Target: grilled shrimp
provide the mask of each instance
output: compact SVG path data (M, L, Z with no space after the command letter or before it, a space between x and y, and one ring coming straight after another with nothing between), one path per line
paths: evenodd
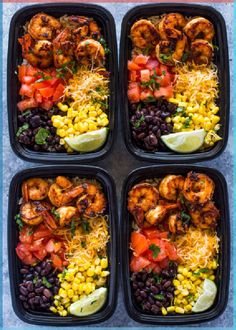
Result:
M174 234L184 234L188 228L188 227L187 223L184 223L181 219L180 211L176 213L172 214L169 216L167 222L168 220L169 231Z
M133 215L136 221L139 226L142 226L143 224L145 213L151 209L151 208L155 207L159 199L159 195L158 191L155 187L148 183L141 183L136 185L130 190L128 200L128 208L129 212Z
M213 48L212 44L205 40L201 39L197 39L191 43L191 57L195 64L200 65L208 65L211 61L213 54Z
M31 34L25 34L23 37L18 39L18 40L22 47L22 53L23 57L27 60L28 63L34 66L42 68L47 68L52 64L53 58L53 46L51 42L47 40L40 40L36 41L29 35Z
M207 202L212 198L214 191L215 185L211 178L209 178L206 174L198 173L192 171L188 173L187 177L184 182L183 193L185 199L192 203L196 203L203 204Z
M197 227L204 229L211 228L215 228L217 224L217 220L219 219L220 213L212 201L208 201L204 206L198 206L198 205L190 210L189 213L191 217L192 223Z
M210 42L213 39L214 35L214 27L212 23L208 20L206 18L200 17L196 17L188 22L185 26L184 29L184 33L188 36L191 41L193 41L196 39L200 38Z
M31 19L28 26L28 32L34 39L39 40L52 40L56 35L60 29L61 27L61 23L55 18L51 16L44 13L39 13L35 15L31 18Z
M65 28L65 29L61 31L58 35L53 41L53 52L54 66L58 68L65 64L67 64L73 61L74 55L74 51L75 45L72 41L72 36L71 32L69 28Z
M44 219L44 214L49 208L48 204L42 202L36 201L30 201L22 204L20 208L20 214L22 221L29 225L33 225L31 226L37 225L43 221Z
M22 194L24 201L28 202L29 200L33 200L37 201L45 199L47 196L49 188L49 185L47 181L41 178L31 178L23 182L22 187Z
M175 209L179 207L179 204L175 203L171 204L158 205L154 208L149 210L145 215L145 218L147 222L151 225L155 225L161 222L163 222L162 221L168 213L169 210L171 210Z
M77 47L75 51L75 55L79 63L83 65L87 65L94 64L99 66L103 64L105 57L105 51L103 46L98 41L91 39L87 39L85 40L80 42Z
M184 179L181 175L166 175L162 180L159 187L159 192L162 197L168 200L172 200L173 201L177 200L178 194L183 189L185 180Z
M164 15L159 24L159 32L162 40L177 39L181 39L182 37L182 30L185 26L186 24L186 20L184 16L179 13L171 13Z
M95 40L99 40L101 36L100 28L99 27L97 23L91 18L86 17L82 16L71 16L67 19L76 26L73 30L73 34L76 38L76 41L79 42L85 38L87 37L92 38Z
M145 19L141 19L133 24L131 28L131 38L134 46L141 48L146 48L150 46L155 46L158 40L158 32L155 26L149 20Z
M59 207L63 206L69 203L84 192L84 188L81 185L74 187L65 188L64 184L64 180L62 176L59 181L57 178L56 182L51 185L49 189L48 196L51 202L54 206ZM61 185L61 180L63 180L62 183Z
M62 227L69 224L74 216L78 213L77 208L72 206L63 206L59 208L54 212L56 212L59 218L59 225Z
M84 216L85 217L95 217L99 215L104 213L106 206L106 199L104 193L102 192L101 191L97 185L89 183L83 183L82 186L84 190L84 194L80 197L79 198L76 203L79 214Z
M187 39L185 35L182 35L181 39L179 39L175 42L171 41L161 41L157 44L156 49L156 56L159 62L163 64L171 66L175 65L176 62L180 62L184 53L186 45Z

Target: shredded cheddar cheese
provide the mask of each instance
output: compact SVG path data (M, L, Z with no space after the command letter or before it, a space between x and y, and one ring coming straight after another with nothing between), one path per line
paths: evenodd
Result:
M85 231L82 224L77 225L73 237L70 228L58 228L55 234L61 236L65 239L66 251L66 259L70 262L76 261L82 264L85 264L92 261L99 254L106 255L106 245L109 239L108 225L106 216L99 216L99 217L88 219L87 221L89 228L88 232Z
M205 230L200 229L190 226L190 227L186 234L178 236L175 241L177 248L177 252L182 261L181 264L192 269L193 270L197 268L207 268L210 262L212 262L219 250L219 239L215 231Z
M69 83L65 90L65 97L74 100L70 105L72 109L76 110L77 105L84 105L88 103L95 102L106 102L108 98L109 94L109 90L108 85L110 80L100 73L105 70L100 68L91 70L89 70L86 68L80 68L74 76L69 81Z

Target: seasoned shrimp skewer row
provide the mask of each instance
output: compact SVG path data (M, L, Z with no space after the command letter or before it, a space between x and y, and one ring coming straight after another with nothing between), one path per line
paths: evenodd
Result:
M31 19L28 26L28 32L34 39L39 40L52 40L56 35L61 28L61 23L55 18L51 16L44 13L39 13L35 15L31 18Z

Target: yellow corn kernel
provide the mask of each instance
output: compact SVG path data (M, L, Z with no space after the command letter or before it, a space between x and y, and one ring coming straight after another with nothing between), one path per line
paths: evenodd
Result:
M180 282L176 279L173 280L173 285L177 287L178 286L180 285Z
M182 293L183 296L188 296L189 295L189 291L187 289L183 289L181 293Z
M175 306L175 312L179 314L184 314L185 312L183 308L177 306L176 308Z
M176 295L177 295L181 292L179 290L175 290L174 293Z
M59 301L57 300L55 300L54 303L55 306L59 306Z
M202 282L199 278L197 281L196 280L194 284L197 286L199 286Z
M68 303L69 301L70 303L70 299L69 298L65 298L63 299L62 299L61 303L64 305Z
M187 311L187 312L192 310L192 306L193 305L189 304L184 307L185 311Z
M105 277L109 275L111 273L108 271L102 271L101 274L102 277Z
M53 313L57 313L57 309L53 306L51 306L50 309Z
M183 269L182 275L183 274L185 276L187 276L188 273L188 269L184 268Z
M174 98L169 98L169 100L168 101L175 104L178 104L180 102L176 99Z
M96 266L95 270L95 274L98 275L100 275L102 271L102 267L100 266Z
M72 289L73 291L77 291L79 287L79 284L78 286L79 283L76 283L75 280L79 280L75 278L73 284L72 285Z
M215 276L214 275L210 275L212 276L209 276L209 279L213 281L215 280Z
M71 298L73 297L74 293L75 292L71 289L69 289L67 293L68 297Z
M97 111L93 110L94 111L89 111L89 117L97 117ZM93 108L94 108L94 107L93 106Z
M60 110L66 112L68 110L68 106L66 104L62 104L60 101L57 105Z
M179 281L183 281L184 280L184 276L181 274L177 274L177 278Z
M184 286L180 285L176 287L178 288L177 289L181 291L182 291L183 287Z
M109 120L107 118L103 118L105 119L102 119L101 124L103 127L107 126L109 124Z
M183 298L183 296L181 292L179 295L178 293L178 299L181 301Z
M181 117L180 116L176 116L171 120L175 123L179 123L181 121Z
M100 262L102 268L104 269L108 267L108 259L106 258L102 258Z
M100 263L100 259L98 258L97 257L94 261L94 265L98 266Z
M168 308L167 306L167 311L170 312L174 312L175 311L175 307L173 306L169 306Z
M86 279L86 283L89 283L93 281L93 278L91 277L87 277Z
M61 137L65 137L66 135L66 133L64 129L57 129L57 134Z
M171 123L172 120L171 117L168 117L165 119L166 123Z
M75 302L79 300L79 296L78 295L75 295L72 297L72 301Z
M167 311L165 307L162 307L161 310L162 311L162 315L167 315Z
M178 268L178 273L182 274L184 267L181 265L179 265Z
M91 277L94 276L94 266L92 269L92 267L87 270L87 275Z

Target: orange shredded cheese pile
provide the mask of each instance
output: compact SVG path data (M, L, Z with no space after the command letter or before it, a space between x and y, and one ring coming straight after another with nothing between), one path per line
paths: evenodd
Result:
M219 239L215 231L205 230L207 231L190 226L186 234L178 236L175 241L177 248L177 252L182 261L182 264L192 269L201 268L207 268L209 263L214 259L219 250Z
M76 262L81 264L85 264L92 261L99 254L106 256L106 246L109 239L108 225L107 220L107 216L98 216L100 217L92 218L87 220L89 225L89 231L85 232L81 224L76 227L73 237L72 236L70 228L62 228L57 230L55 234L63 237L65 241L66 249L66 259L70 262Z

